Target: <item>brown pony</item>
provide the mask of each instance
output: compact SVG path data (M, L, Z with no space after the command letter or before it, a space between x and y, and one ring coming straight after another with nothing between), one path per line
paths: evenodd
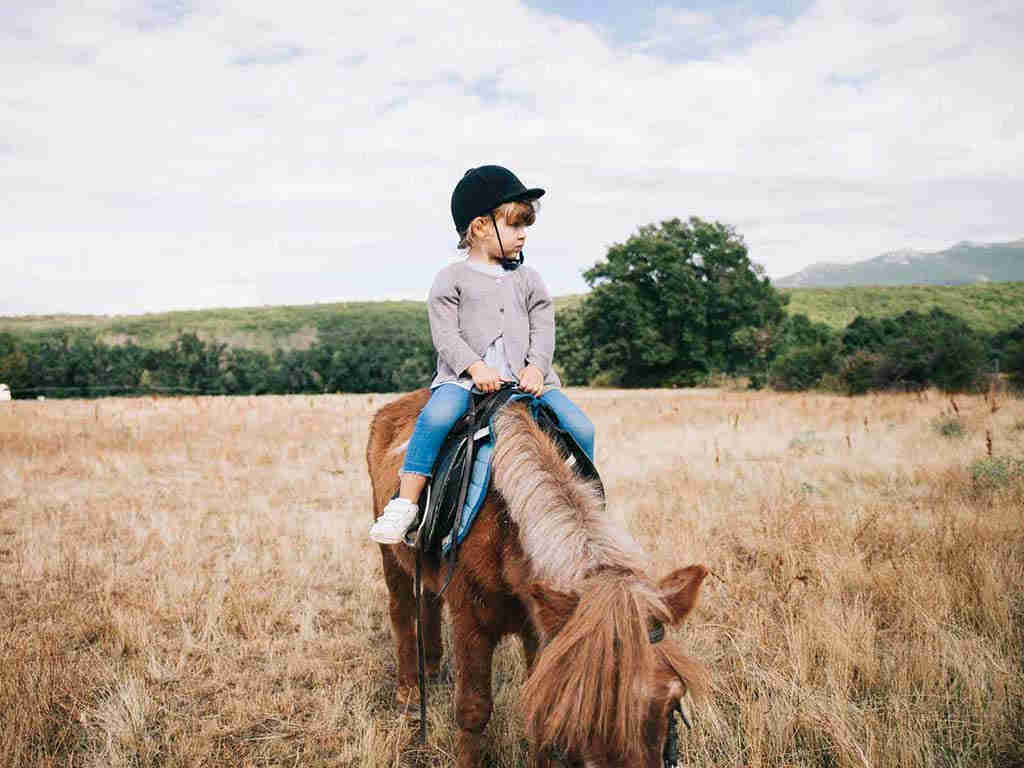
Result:
M652 645L648 630L654 622L678 624L694 607L706 569L698 565L679 569L657 582L649 580L647 558L628 533L605 513L598 492L573 471L521 404L513 404L498 414L491 489L472 530L460 550L458 567L445 595L453 628L456 721L459 729L457 766L464 768L482 765L483 733L492 712L491 672L493 653L503 635L520 635L530 675L521 694L526 726L539 766L547 766L549 748L562 750L574 765L661 768L668 716L688 691L700 693L702 668L667 639ZM376 518L396 491L402 459L418 414L430 396L421 389L380 408L372 420L367 452ZM402 544L381 546L384 573L390 595L390 619L398 651L398 706L411 709L418 703L415 619L412 576L416 555ZM437 674L441 657L441 600L436 597L446 573L436 558L425 557L423 622L428 675Z

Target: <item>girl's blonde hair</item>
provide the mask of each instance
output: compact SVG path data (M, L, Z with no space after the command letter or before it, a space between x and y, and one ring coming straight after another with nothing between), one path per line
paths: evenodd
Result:
M535 221L539 205L537 200L506 202L492 211L495 219L503 218L510 226L532 225ZM458 248L462 250L468 250L477 242L486 238L486 230L482 230L481 227L491 228L490 213L474 218L464 232L459 233L460 237Z

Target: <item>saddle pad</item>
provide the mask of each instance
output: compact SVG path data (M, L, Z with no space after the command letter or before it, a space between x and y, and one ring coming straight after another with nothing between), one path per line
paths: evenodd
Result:
M476 441L472 467L464 505L460 515L453 515L451 526L441 541L441 553L447 555L453 546L458 547L466 538L486 497L491 477L491 460L497 435L495 418L500 409L511 402L526 401L535 420L562 448L567 455L567 461L581 475L598 483L603 498L604 493L600 478L592 462L568 431L561 427L553 410L529 393L515 392L488 410L486 426L466 438ZM459 450L457 454L464 455L464 450Z
M476 445L487 431L490 417L514 392L510 387L493 394L474 400L475 407L457 422L444 441L434 467L431 479L420 498L420 506L423 516L420 526L420 545L424 551L437 552L441 550L442 540L456 524L458 503L464 477L467 482L467 497L469 493L468 479L473 467L467 466L466 458L471 441Z

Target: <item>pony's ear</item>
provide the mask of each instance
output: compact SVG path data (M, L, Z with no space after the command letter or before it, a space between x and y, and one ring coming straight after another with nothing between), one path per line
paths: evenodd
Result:
M533 607L533 616L540 629L548 639L552 638L560 631L574 611L579 601L579 596L575 592L565 593L556 590L541 582L535 582L529 586L529 594Z
M671 624L678 624L692 611L696 604L701 584L709 571L702 565L691 565L687 567L678 569L661 579L658 586L662 597L671 612Z

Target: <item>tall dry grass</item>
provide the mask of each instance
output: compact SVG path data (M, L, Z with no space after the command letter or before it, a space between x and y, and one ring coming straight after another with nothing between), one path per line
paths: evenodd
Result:
M450 765L454 740L449 682L432 687L432 739L425 753L416 749L415 729L393 709L394 662L378 553L366 538L370 494L363 459L368 418L387 398L368 396L17 402L0 407L0 763L11 766ZM693 766L1020 766L1024 760L1024 401L1009 400L995 412L983 398L957 398L957 409L940 394L843 397L702 391L625 392L572 391L597 424L598 454L612 513L621 515L663 571L698 560L713 568L700 609L678 636L714 675L712 693L682 745L682 764ZM526 753L516 701L524 673L517 646L508 643L495 660L496 706L490 729L494 765L523 765Z

